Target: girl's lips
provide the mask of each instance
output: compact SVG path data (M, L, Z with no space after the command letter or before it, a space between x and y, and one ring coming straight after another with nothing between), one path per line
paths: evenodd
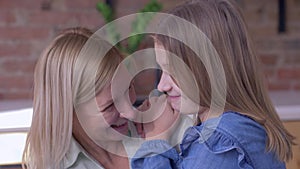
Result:
M180 98L180 96L170 96L169 94L168 99L170 101L175 100Z

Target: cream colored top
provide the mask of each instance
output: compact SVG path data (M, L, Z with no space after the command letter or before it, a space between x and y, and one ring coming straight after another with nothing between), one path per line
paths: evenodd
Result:
M65 169L104 169L104 167L99 163L85 151L83 147L72 137L72 138L69 150L66 155L65 155L63 164ZM131 140L133 139L124 139L123 142L124 146L129 158L129 164L131 158L135 153L138 148L139 148L141 143L142 143L142 138L141 140L137 139ZM130 132L132 136L138 136L137 132L133 123L130 122L129 125Z
M73 138L72 137L70 148L66 155L65 154L64 163L64 168L67 169L105 169L98 162L91 157L77 141ZM123 140L123 144L128 155L129 161L130 164L131 159L135 154L138 149L139 149L141 145L145 140L141 138L137 138L138 134L134 125L132 122L128 122L130 131L132 137L136 137L134 138L128 138ZM181 120L177 130L173 133L171 144L174 145L178 145L181 141L185 130L192 125L192 119L185 115L181 115Z

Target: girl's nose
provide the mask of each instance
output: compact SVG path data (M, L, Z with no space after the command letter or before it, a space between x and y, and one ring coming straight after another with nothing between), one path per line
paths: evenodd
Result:
M165 72L163 72L161 76L160 81L158 85L158 87L157 87L160 92L167 92L171 90L172 88L172 86L170 82L171 78L169 74Z

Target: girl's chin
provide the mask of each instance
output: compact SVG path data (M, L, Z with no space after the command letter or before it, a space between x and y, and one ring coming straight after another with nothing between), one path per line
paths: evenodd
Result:
M174 97L173 95L173 97L169 96L168 97L168 101L173 109L179 112L181 104L179 103L181 103L180 99L182 98L179 96Z
M171 104L172 109L173 109L178 112L180 112L180 104L172 103Z

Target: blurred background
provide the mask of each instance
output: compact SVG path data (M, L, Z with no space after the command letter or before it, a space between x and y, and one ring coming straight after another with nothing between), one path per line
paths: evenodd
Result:
M155 1L147 0L32 0L0 0L0 148L14 143L5 141L4 137L12 133L24 132L30 126L30 119L19 122L12 121L19 117L28 118L28 112L22 110L25 108L30 108L31 104L33 88L33 73L35 64L42 50L62 29L77 26L83 26L95 31L102 27L108 20L99 7L99 3L106 4L110 7L114 19L141 11L150 3ZM258 55L262 62L264 71L271 97L279 113L287 128L295 135L299 138L300 133L296 130L300 128L300 92L300 0L235 0L241 8L250 32L252 36ZM140 73L136 78L136 91L140 99L146 97L157 82L156 77L156 71L151 70ZM179 0L157 0L155 9L163 12L185 1ZM300 169L300 147L296 145L294 149L295 157L288 165L288 169ZM6 164L13 164L10 168L14 167L17 168L18 161L6 161L2 159L6 152L2 152L2 157L0 154L0 164L5 165L0 168L10 167ZM151 46L151 42L144 39L138 47L138 49ZM18 130L11 130L2 121L11 121L12 128ZM17 117L7 115L17 111ZM18 123L14 127L12 123Z

